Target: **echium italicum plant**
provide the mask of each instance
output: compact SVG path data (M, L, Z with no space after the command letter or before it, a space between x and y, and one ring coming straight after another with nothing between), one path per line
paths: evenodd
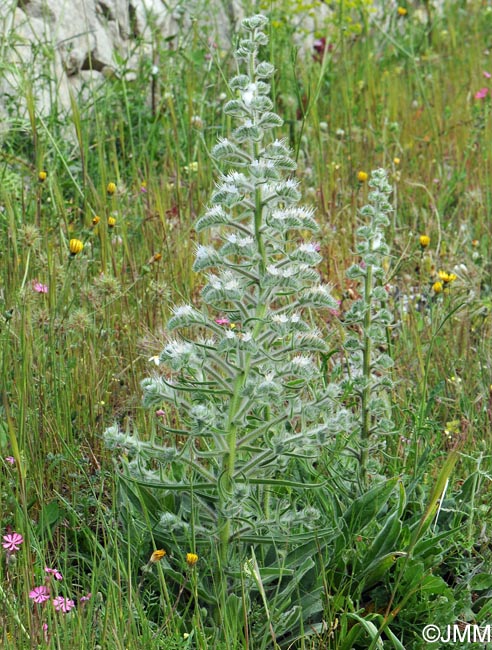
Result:
M351 266L347 272L347 277L358 282L360 286L360 298L354 301L344 317L345 326L350 333L344 344L349 360L348 393L358 395L360 407L358 411L360 437L356 454L359 462L359 477L362 490L367 486L367 468L369 459L375 457L375 449L384 445L385 437L394 432L395 428L391 414L391 392L393 384L388 371L394 365L388 349L391 340L390 331L393 321L393 316L387 305L389 298L384 282L386 274L384 267L390 252L385 239L385 230L389 223L388 214L393 210L388 198L392 190L385 169L377 169L371 173L369 201L359 212L366 223L358 228L356 252L360 257L360 262Z
M319 358L329 352L327 337L318 330L316 311L338 308L329 286L321 282L316 266L321 260L318 243L301 235L319 231L312 208L300 205L301 194L293 173L297 167L285 142L275 138L274 131L283 121L273 110L269 81L275 70L271 64L258 59L259 48L267 43L265 16L257 15L242 21L244 35L235 54L242 71L229 81L234 98L227 102L223 110L238 123L228 138L220 139L212 151L212 157L224 168L208 207L195 224L195 230L211 243L197 245L194 271L207 273L200 308L188 303L175 307L167 328L169 337L160 356L160 373L142 381L145 406L159 408L168 405L159 426L163 436L146 442L112 428L106 432L107 445L132 450L127 472L142 485L160 488L159 494L170 494L155 531L166 531L168 540L189 537L197 551L215 541L222 569L229 567L238 543L271 540L280 532L309 529L318 515L301 496L314 473L308 468L319 458L319 449L350 427L350 414L338 405L339 386L326 381Z

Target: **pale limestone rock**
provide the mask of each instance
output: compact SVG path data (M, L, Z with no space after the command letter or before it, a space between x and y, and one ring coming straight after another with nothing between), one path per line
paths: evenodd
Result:
M0 111L17 102L16 115L27 119L26 96L31 87L37 113L42 116L48 114L55 104L57 109L70 111L70 93L87 97L107 76L125 74L128 80L134 78L141 56L151 57L155 43L174 35L179 44L183 36L196 29L224 49L230 47L231 35L244 15L244 3L239 0L0 0L0 59L4 63L0 75ZM322 5L314 19L307 19L300 32L301 38L306 39L306 32L322 23L326 12ZM118 61L126 61L122 67Z

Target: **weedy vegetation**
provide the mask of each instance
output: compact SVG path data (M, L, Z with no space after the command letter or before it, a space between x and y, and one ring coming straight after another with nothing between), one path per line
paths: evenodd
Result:
M67 114L53 96L49 114L39 111L34 68L1 64L0 73L16 79L19 94L5 99L6 123L0 150L0 486L2 537L0 564L0 646L7 648L41 648L299 650L419 649L427 646L421 634L426 625L487 625L491 610L490 500L492 393L492 351L490 346L492 198L490 8L479 2L391 5L337 0L329 17L319 20L318 3L285 1L244 6L246 15L229 45L217 47L196 20L170 42L152 31L153 61L142 54L136 71L118 59L115 74L73 98ZM55 87L48 50L40 48L47 89ZM1 50L18 46L14 31L1 35Z

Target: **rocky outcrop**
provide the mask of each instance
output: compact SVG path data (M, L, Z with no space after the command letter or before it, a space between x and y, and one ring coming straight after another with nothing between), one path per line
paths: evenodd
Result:
M125 62L125 75L132 75L132 60L136 64L139 57L150 53L157 39L168 38L189 27L197 19L205 32L228 40L235 23L241 16L240 2L206 2L207 12L203 0L193 0L168 2L158 0L1 0L0 25L0 60L2 64L0 71L0 106L6 118L19 111L19 105L28 108L30 98L35 100L36 112L44 115L54 107L61 109L70 107L70 93L78 93L101 82L105 76L119 73L120 62Z

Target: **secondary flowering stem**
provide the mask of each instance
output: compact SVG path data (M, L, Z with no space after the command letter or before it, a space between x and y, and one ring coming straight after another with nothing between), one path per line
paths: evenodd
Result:
M363 327L364 346L363 349L363 376L364 382L361 401L361 432L362 444L360 464L360 471L363 485L365 483L368 455L368 450L367 445L370 434L371 422L371 412L369 407L369 403L371 396L371 366L372 344L370 333L370 329L372 320L371 303L373 276L373 269L371 264L366 267L364 291L364 303L365 309Z

